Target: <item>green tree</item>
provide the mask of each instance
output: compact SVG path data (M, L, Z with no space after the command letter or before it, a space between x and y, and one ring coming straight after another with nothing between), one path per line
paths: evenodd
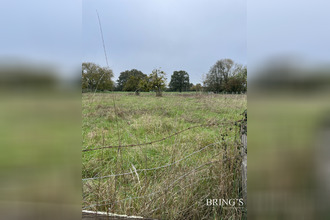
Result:
M140 81L138 86L139 90L139 91L143 91L148 92L150 91L149 81L149 77L147 75L147 77L141 80Z
M166 74L166 73L158 69L154 69L150 75L148 77L147 81L147 85L149 89L154 91L156 92L156 96L162 96L162 92L166 85L166 79L167 81Z
M122 91L136 91L137 88L133 82L133 78L130 80L131 77L134 76L134 79L141 80L148 76L147 75L142 73L141 71L134 69L130 70L127 70L123 72L121 72L119 77L117 81L117 90ZM129 80L129 85L126 85L126 84ZM136 85L137 85L140 83L138 82Z
M85 91L89 89L89 85L87 76L82 71L82 81L81 79L82 86L82 90Z
M234 93L246 92L247 90L247 70L246 66L237 65L235 70L233 74L229 79L225 87L227 92L236 92Z
M192 83L189 83L189 90L192 90L192 87L196 86Z
M133 75L129 77L129 78L126 82L123 89L125 91L135 91L135 94L138 95L141 90L145 90L142 81L145 81L147 77L147 75L141 76L140 75L136 76Z
M227 83L229 76L231 70L232 72L232 67L234 66L234 62L230 59L221 59L216 62L210 69L207 75L206 74L206 79L204 82L205 86L207 87L209 91L217 92L221 92L224 91L225 84Z
M174 71L172 77L171 75L171 80L169 86L172 91L177 91L182 92L183 90L187 91L188 90L190 85L189 80L189 74L185 71L182 70L178 71Z
M106 67L101 67L101 66L91 62L83 62L82 65L82 89L85 90L93 91L98 90L104 91L105 90L112 90L113 88L114 82L110 79L114 76L112 70Z
M198 92L201 91L202 91L202 85L200 83L196 83L198 84L192 86L191 89L193 91L197 91L195 92L199 91Z
M245 68L246 71L246 67L243 67L239 64L236 64L233 60L229 59L221 59L216 62L210 69L210 70L207 75L206 73L206 78L204 82L204 84L209 91L218 92L234 92L231 90L239 90L244 89L239 86L239 82L240 83L244 84L244 68ZM245 78L245 83L246 81L246 76ZM246 89L246 84L245 87Z

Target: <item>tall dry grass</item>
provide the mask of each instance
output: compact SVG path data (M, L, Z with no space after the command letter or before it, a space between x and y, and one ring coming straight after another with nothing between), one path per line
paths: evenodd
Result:
M204 123L213 123L217 126L203 126L194 128L157 143L135 147L89 151L83 153L83 178L108 176L112 174L127 174L95 179L88 179L83 181L83 208L90 210L95 210L121 214L134 215L162 219L242 219L247 209L216 206L207 206L206 199L220 199L241 198L241 171L240 140L238 134L238 129L235 125L222 123L241 119L240 113L246 108L246 95L214 95L186 94L185 96L173 94L159 98L146 94L142 94L138 97L123 93L106 93L93 96L89 94L83 94L83 145L85 150L96 146L138 144L160 139L174 133L192 126ZM150 170L145 169L158 168Z

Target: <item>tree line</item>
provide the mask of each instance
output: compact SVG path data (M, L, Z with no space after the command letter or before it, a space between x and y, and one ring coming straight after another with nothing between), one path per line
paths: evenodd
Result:
M82 88L83 92L94 91L128 91L135 92L137 96L141 91L145 92L154 91L157 96L161 96L163 91L175 91L179 92L190 91L201 91L219 93L245 93L247 90L247 67L237 63L230 59L221 59L214 64L206 75L202 85L201 83L193 84L189 82L189 75L185 70L174 71L171 77L170 81L167 86L167 77L165 72L160 69L155 69L148 75L136 69L128 70L121 72L116 83L112 80L113 76L112 70L106 67L102 67L94 63L88 62L82 63Z

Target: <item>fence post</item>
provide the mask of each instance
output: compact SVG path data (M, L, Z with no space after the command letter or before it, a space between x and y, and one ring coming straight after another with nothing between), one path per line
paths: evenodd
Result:
M243 113L244 118L243 119L240 128L240 134L242 145L241 154L242 152L242 174L241 172L242 178L242 192L243 196L244 204L247 204L247 111L246 109Z

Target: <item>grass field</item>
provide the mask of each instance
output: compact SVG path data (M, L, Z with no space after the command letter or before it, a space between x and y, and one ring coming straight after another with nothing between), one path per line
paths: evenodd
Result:
M223 208L219 206L207 206L206 199L235 199L242 198L241 192L240 167L241 160L240 153L240 142L238 128L232 123L243 118L241 114L247 107L246 95L232 95L184 93L164 93L164 97L157 97L152 93L143 93L139 96L129 93L84 93L82 111L83 119L83 150L109 146L115 147L82 152L83 169L82 173L83 181L83 208L89 210L108 211L112 213L141 216L162 219L241 219L245 210L241 208ZM115 146L135 145L144 143L151 143L145 145L122 147ZM113 174L126 174L116 176Z

